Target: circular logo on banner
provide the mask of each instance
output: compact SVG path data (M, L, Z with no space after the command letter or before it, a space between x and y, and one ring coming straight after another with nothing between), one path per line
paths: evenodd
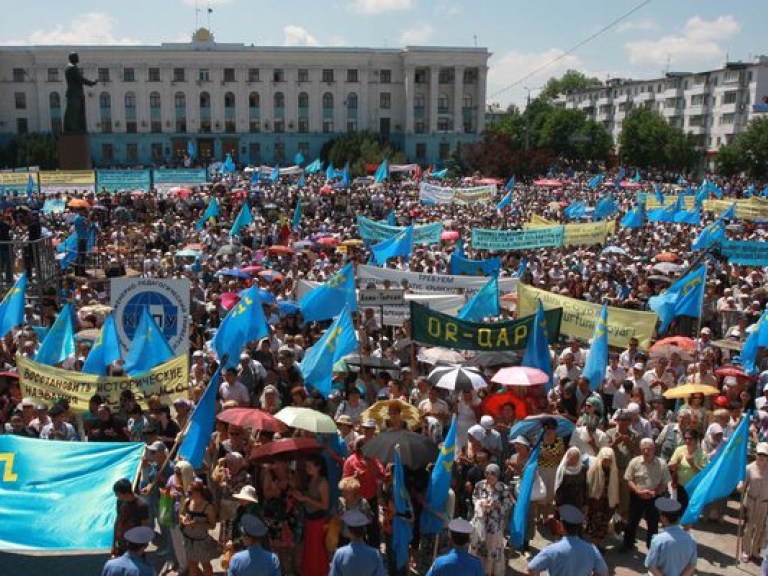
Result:
M169 342L178 335L179 321L179 308L175 305L163 294L156 292L141 292L130 298L124 308L122 319L125 333L132 340L135 334L143 309L146 307L165 338Z

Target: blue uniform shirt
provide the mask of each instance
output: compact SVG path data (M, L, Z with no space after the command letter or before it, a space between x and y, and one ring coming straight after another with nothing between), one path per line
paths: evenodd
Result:
M645 566L649 568L654 567L660 570L666 576L679 576L689 564L695 565L697 560L697 545L692 535L684 530L678 525L670 525L652 538L651 546L646 557Z
M479 558L468 553L466 548L455 548L446 554L435 559L434 563L427 574L427 576L483 576L482 564Z
M354 541L349 544L341 547L336 550L333 556L330 569L329 576L387 576L381 555L377 550L360 541Z
M252 546L233 555L230 562L227 574L229 576L281 576L280 564L276 554L269 552L258 546Z
M566 536L559 541L545 547L529 564L528 570L539 572L548 570L550 576L589 576L595 573L602 575L608 575L608 568L602 556L595 546L575 536Z
M86 220L82 215L78 214L74 219L73 222L74 227L78 240L87 240L88 236L88 228Z
M155 570L139 556L130 552L128 552L117 558L108 561L105 565L102 572L102 576L156 576Z

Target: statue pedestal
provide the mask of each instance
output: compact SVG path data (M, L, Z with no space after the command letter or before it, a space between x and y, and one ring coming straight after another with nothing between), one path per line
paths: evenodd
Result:
M58 141L59 165L60 170L90 170L92 167L89 138L88 134L60 134Z

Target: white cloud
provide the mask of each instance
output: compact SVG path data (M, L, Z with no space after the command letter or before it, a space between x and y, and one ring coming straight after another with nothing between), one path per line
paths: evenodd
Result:
M565 52L558 48L552 48L543 52L524 53L514 51L505 53L498 58L493 58L489 64L488 85L488 102L499 102L504 108L511 102L523 107L528 93L522 86L529 87L534 98L549 78L559 76L569 69L575 69L585 73L583 63L578 57L571 54L561 58L554 63L544 68L514 87L499 94L497 93L546 64L561 56Z
M283 28L284 39L283 37L283 44L286 46L315 46L319 45L319 41L305 29L296 25L288 25Z
M400 42L404 45L427 45L431 40L435 31L434 27L428 23L424 23L415 27L407 29L403 32L400 38Z
M642 19L623 22L616 27L616 32L619 33L638 30L643 31L658 29L658 24L651 19Z
M374 14L397 11L403 11L411 9L413 4L412 0L354 0L353 6L356 11L365 14Z
M625 45L630 63L644 63L662 65L669 61L672 65L699 64L716 62L724 57L725 50L719 43L739 33L741 27L737 20L731 15L724 15L708 22L697 16L689 19L679 34L665 36L659 39L628 42Z
M66 28L60 24L52 29L38 30L33 31L27 39L0 41L0 44L9 45L132 45L141 44L140 40L123 37L118 37L115 30L116 19L104 13L96 12L90 12L81 14L72 19Z

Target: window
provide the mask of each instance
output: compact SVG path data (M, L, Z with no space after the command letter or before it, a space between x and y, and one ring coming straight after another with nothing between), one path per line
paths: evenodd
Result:
M199 102L199 107L202 109L210 109L211 105L210 97L209 93L205 92L200 93Z
M260 96L258 92L251 92L249 95L249 108L254 109L258 109L260 106Z
M278 109L282 110L284 108L285 104L285 98L283 93L281 92L277 92L274 96L274 106L275 110L279 110Z
M235 74L235 69L233 68L224 68L223 74L223 78L224 82L234 82L236 81Z
M109 162L114 161L114 147L112 143L102 143L101 149L102 161Z
M357 112L358 104L358 98L357 93L353 92L348 94L347 99L347 105L348 115L352 116L356 116Z
M357 121L355 120L348 120L347 123L347 132L350 133L355 133L357 130Z
M333 133L334 129L334 124L332 119L324 119L323 122L322 129L323 133Z
M384 84L388 84L391 83L391 70L387 69L382 69L381 71L380 69L379 79L380 83Z
M52 133L57 135L62 133L63 129L63 122L61 117L51 117L51 129Z
M310 146L308 142L299 142L298 145L298 152L303 156L306 158L310 158Z
M138 162L138 143L126 143L126 160L133 163Z
M298 96L298 107L300 111L308 109L309 105L309 95L305 92L301 92Z
M105 92L101 92L99 96L99 105L101 109L111 109L111 98L109 93Z
M427 151L427 147L426 143L420 142L415 144L415 154L416 158L422 160L426 159Z
M201 82L208 82L210 81L210 77L209 70L207 69L199 69L198 74L198 81Z
M260 142L253 142L249 144L249 153L250 161L255 164L261 164L261 157Z
M282 142L276 142L274 147L275 151L275 161L282 164L285 159L285 144Z
M414 79L416 84L423 84L427 83L427 70L422 68L420 69L416 69L414 75Z
M254 119L252 118L249 122L249 131L252 133L259 133L261 130L261 124L259 119Z
M107 117L108 118L102 118L99 124L101 129L102 134L103 133L112 133L112 123L111 119Z
M720 118L720 125L733 125L735 120L735 114L733 113L729 113L727 114L723 114Z
M422 109L422 111L425 107L425 95L422 93L417 93L414 97L414 108L417 109Z
M425 121L421 120L417 120L414 124L414 132L417 134L422 134L426 133L426 125Z
M438 76L438 84L448 84L453 82L454 78L454 68L440 68Z
M380 118L379 123L379 130L380 134L385 136L390 134L391 128L391 118Z
M438 114L449 114L449 100L447 94L441 93L438 98Z
M333 95L329 92L327 92L323 94L322 99L322 108L326 110L328 109L332 109L334 104L333 99Z
M51 92L49 95L49 106L52 110L56 110L61 108L61 100L59 92Z
M126 133L137 133L138 131L137 127L138 129L137 123L135 120L129 120L131 121L126 121Z
M59 81L59 69L57 68L48 68L47 71L47 80L50 82L55 82Z
M722 103L723 105L736 103L737 99L737 92L735 91L729 91L731 92L726 92L723 97Z
M273 82L284 82L285 79L284 74L284 69L280 68L277 68L273 70L272 78Z
M161 107L161 97L159 92L152 92L149 99L150 105L150 109L154 109L159 110Z
M309 119L306 117L300 117L298 120L298 130L296 130L300 133L308 133L309 131Z
M259 82L260 78L259 77L259 69L257 68L249 68L248 71L248 82Z
M186 133L187 129L187 126L186 119L182 117L176 119L175 126L175 131L178 133Z
M148 82L161 82L160 69L156 67L150 67L148 70ZM182 71L182 77L183 75L183 69ZM175 70L174 73L175 75Z
M347 72L347 82L350 83L357 83L358 81L358 70L356 69L348 69Z
M151 121L151 123L150 128L152 133L161 133L162 131L162 122L156 119Z
M13 68L12 74L14 83L15 82L24 82L26 77L26 70L22 68Z
M280 119L276 119L273 123L273 132L276 133L284 133L285 131L285 127L284 120Z
M323 69L322 72L322 81L325 82L334 82L334 70L332 69Z
M298 81L301 82L308 82L309 80L309 73L308 69L299 69L298 72Z
M230 92L226 92L224 96L224 105L225 109L231 109L235 108L235 97L234 93Z
M236 132L236 123L234 119L232 118L228 118L230 119L225 119L224 130L224 131L228 133L232 133Z
M176 82L184 82L185 80L185 69L183 68L174 68L173 71L173 81Z
M25 118L17 118L16 122L17 126L17 133L20 134L27 134L28 132L28 120Z
M734 83L739 81L741 76L740 71L736 70L730 70L726 72L724 80L725 83Z
M135 80L135 69L133 68L124 68L123 71L123 81L126 82L134 82Z
M163 144L160 142L152 142L151 145L151 155L154 162L158 163L162 162L163 158Z
M182 92L176 92L174 96L174 105L177 110L186 108L186 95Z
M380 95L380 109L391 109L391 93L387 92L381 92Z
M463 76L463 84L475 84L477 80L478 74L477 69L473 68L464 70Z
M103 82L109 82L110 80L110 73L108 68L99 67L97 70L98 81Z
M447 160L450 155L450 144L446 142L439 143L439 160Z
M462 102L462 108L465 110L471 109L473 105L473 100L471 95L467 94L466 93L463 97Z
M450 124L448 118L438 118L437 125L437 131L440 132L448 132L450 129Z
M24 110L27 106L26 97L26 93L22 92L15 92L14 95L15 105L15 109L20 110Z

